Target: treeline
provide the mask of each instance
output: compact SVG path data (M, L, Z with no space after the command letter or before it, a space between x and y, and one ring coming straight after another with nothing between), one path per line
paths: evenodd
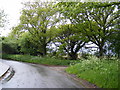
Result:
M11 33L6 37L1 37L2 39L2 47L3 53L16 54L26 54L35 55L46 56L46 55L59 57L65 55L67 55L69 59L70 59L74 60L78 58L78 52L90 42L91 42L97 46L98 50L96 52L99 57L103 57L104 55L108 55L110 56L115 55L120 58L120 29L119 23L120 18L120 14L119 9L120 3L118 2L103 2L105 3L99 2L60 2L56 3L48 2L41 3L43 2L26 2L28 3L24 3L24 8L22 11L20 18L20 22L17 26L13 27ZM92 48L94 47L89 47Z

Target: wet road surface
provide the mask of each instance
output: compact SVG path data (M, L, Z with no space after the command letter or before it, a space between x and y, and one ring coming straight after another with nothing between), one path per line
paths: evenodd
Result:
M10 81L7 82L2 85L2 88L83 88L83 86L79 84L75 81L69 78L65 75L61 73L51 69L49 67L41 65L31 64L23 63L15 61L8 61L4 60L3 62L9 65L14 69L15 73L13 77L12 77Z

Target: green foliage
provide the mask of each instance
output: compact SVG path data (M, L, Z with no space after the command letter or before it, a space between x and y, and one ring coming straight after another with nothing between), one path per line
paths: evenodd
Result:
M70 58L68 58L73 60L77 59L77 53L85 44L87 42L85 38L82 34L80 29L78 29L76 25L70 24L65 24L67 25L62 25L58 27L57 32L58 33L56 37L56 40L55 41L60 43L59 46L59 51L67 54L67 56L68 54Z
M12 30L9 34L10 37L20 39L18 38L22 35L21 34L25 33L24 29L22 32L21 29L23 29L23 25L17 25L19 26L12 27Z
M16 43L2 43L2 52L4 53L13 54L18 53L17 48L17 47Z
M34 44L31 40L31 38L34 38L28 33L30 32L27 32L23 33L19 39L20 52L26 54L37 55L37 51L38 53L37 49L38 51L38 47L35 45Z
M116 59L117 60L107 60L103 59L101 60L95 57L91 57L87 60L84 60L79 63L78 63L74 65L72 65L66 69L67 72L73 74L77 75L77 77L82 78L92 83L97 85L98 87L105 88L118 88L118 71L119 73L118 66L118 62L120 62Z
M115 27L116 23L117 25L117 19L118 21L120 17L119 14L119 10L116 8L119 7L120 3L118 2L119 3L115 2L117 3L110 2L112 3L107 2L101 3L103 2L83 2L85 3L79 2L61 2L57 4L59 5L57 6L61 9L59 9L62 14L73 23L78 25L79 27L80 30L81 28L81 33L86 37L90 40L89 41L93 42L95 44L99 47L99 55L102 56L103 56L104 48L103 48L110 35L115 32L116 32Z
M2 53L6 53L11 54L19 53L18 48L18 42L17 44L16 40L14 40L9 37L2 37L2 45L1 43L2 47Z
M81 57L84 59L88 59L90 56L90 54L86 53L82 53Z
M117 32L111 35L110 36L108 40L110 44L109 49L110 51L111 49L113 54L114 53L119 59L120 57L120 32L119 28L120 28L119 22L118 20L118 25L116 25L116 28Z
M120 3L118 2L67 2L60 2L56 4L51 2L47 2L43 3L38 1L36 2L28 2L24 4L25 6L20 17L20 22L18 26L14 27L13 26L13 31L9 34L14 37L11 37L19 40L17 40L21 48L21 52L23 52L27 54L32 54L38 52L42 55L45 56L49 51L53 52L52 51L50 47L51 42L53 44L60 43L56 45L56 49L57 49L54 54L54 56L56 52L56 56L61 56L59 55L67 54L70 58L71 59L77 59L77 54L79 51L85 44L86 43L90 41L98 46L99 51L98 56L103 56L105 50L104 49L105 45L109 38L111 36L119 30L115 29L117 24L118 26L119 24L119 17L120 19L119 12L119 7ZM116 51L120 50L118 45L117 46L116 45L112 43L113 45L111 46L115 46L113 50L116 54ZM116 39L119 37L110 40L109 41L110 44L112 41L117 40L117 41L117 45L120 41ZM26 34L29 33L28 35Z
M43 55L46 55L47 51L46 46L47 48L47 44L51 42L51 41L54 37L54 34L50 33L52 32L53 29L54 31L54 26L52 25L55 25L58 21L58 19L56 17L56 12L57 12L55 8L53 8L53 3L48 2L44 2L44 3L37 1L39 2L31 2L25 3L25 7L22 11L22 14L20 18L20 27L22 24L22 29L21 27L20 31L24 30L29 32L33 38L31 38L31 40L34 44L38 46L40 48L38 48L41 53L43 53Z
M27 55L17 55L7 54L3 54L2 57L3 59L7 59L19 61L31 63L41 64L48 65L58 65L65 66L69 66L71 62L72 63L76 61L75 60L71 61L73 60L64 60L52 58L46 57L42 58L44 57L35 56Z

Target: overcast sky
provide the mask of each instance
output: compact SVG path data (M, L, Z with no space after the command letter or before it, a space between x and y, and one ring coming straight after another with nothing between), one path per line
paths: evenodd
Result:
M7 19L9 23L8 23L4 29L1 29L0 27L0 29L2 32L2 36L4 36L8 35L8 34L10 31L11 27L16 26L18 24L20 15L20 12L23 6L21 3L27 1L32 1L30 0L0 0L0 9L4 10L5 12L6 15L7 13Z
M0 31L2 31L2 36L4 36L8 35L8 33L12 30L10 30L12 27L17 25L19 21L20 13L21 10L23 6L21 3L23 2L32 1L36 1L34 0L0 0L0 9L4 10L5 12L6 15L7 13L7 18L9 22L4 29L1 29L0 27ZM39 0L43 2L46 1L56 1L54 0Z

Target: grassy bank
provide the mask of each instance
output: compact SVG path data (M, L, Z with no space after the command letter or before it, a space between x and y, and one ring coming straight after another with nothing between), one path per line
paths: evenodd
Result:
M44 57L35 56L27 55L17 55L7 54L3 54L2 57L3 59L7 59L19 61L31 63L41 64L50 65L55 65L68 66L71 64L69 63L74 63L77 61L73 60L64 60L52 58L46 57L42 58ZM78 60L78 62L79 62L79 61Z
M92 83L97 85L98 87L105 88L118 88L118 72L119 74L118 69L118 60L107 60L103 59L101 60L95 57L91 58L89 60L85 60L81 61L82 62L74 65L72 65L65 70L68 72L68 73L77 75L77 77L84 79Z

